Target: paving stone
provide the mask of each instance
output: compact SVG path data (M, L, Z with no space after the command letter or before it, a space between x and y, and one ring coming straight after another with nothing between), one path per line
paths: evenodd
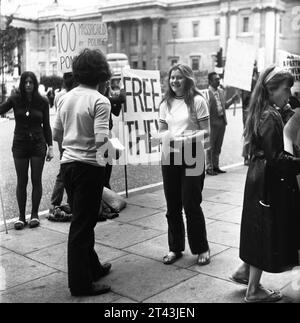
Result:
M144 227L135 226L133 225L114 222L111 222L104 228L97 227L95 230L95 234L97 242L107 246L111 246L115 248L122 249L144 241L160 235L164 232L162 231L155 230Z
M128 204L126 208L120 212L120 213L119 217L114 219L115 221L119 222L126 223L137 220L156 213L160 212L160 210L155 209L151 208L138 206L134 205Z
M213 257L210 264L205 266L198 266L196 265L191 267L190 269L194 270L200 273L206 274L217 278L224 279L229 281L228 277L229 278L238 267L241 263L239 256L239 250L235 248L230 248L220 253Z
M159 262L135 255L130 255L119 258L113 262L114 271L109 275L103 278L103 283L107 283L111 285L113 291L136 301L142 301L160 292L194 276L196 274L191 271L172 266L166 266Z
M168 230L168 225L166 217L166 212L162 212L151 216L149 216L139 220L131 222L131 224L142 226L143 226L154 229L164 231L162 232L167 232ZM206 225L209 225L215 221L211 219L206 219ZM185 220L185 215L183 214L184 222Z
M57 222L53 222L46 219L41 221L41 227L47 229L57 232L63 233L64 234L68 237L70 226L70 222L63 223ZM97 227L102 227L109 224L110 222L111 221L107 221L103 222L98 222L96 226Z
M227 204L238 206L242 206L243 204L243 200L244 196L242 193L234 192L224 192L226 193L221 193L221 194L210 197L209 196L206 200L213 202L215 202Z
M54 273L54 274L29 282L25 284L12 289L7 292L0 295L0 302L3 303L110 303L120 298L120 296L112 292L94 297L72 297L69 292L67 280L67 275L63 273Z
M215 243L231 247L235 247L237 248L239 247L240 239L240 226L236 224L232 223L217 221L207 226L207 232L208 240Z
M5 255L3 254L9 253L9 250L8 250L4 248L0 247L0 256Z
M157 209L165 207L166 204L164 195L159 195L151 193L144 193L146 194L141 194L136 196L130 197L127 199L127 203L130 204L147 207L151 208L155 208Z
M297 279L296 279L282 290L283 295L291 301L291 302L296 303L300 303L300 277L299 275Z
M140 219L136 221L131 222L131 224L147 227L153 229L159 230L165 232L168 230L168 226L165 212L161 212L154 215L148 216L142 219Z
M14 253L8 253L1 256L1 281L0 285L2 291L16 286L39 278L50 274L55 272L56 270L48 267L39 263L21 256Z
M125 251L143 256L149 258L162 262L162 257L169 251L168 245L168 241L167 234L161 236L136 245L125 249ZM183 257L174 263L174 265L182 268L186 268L190 267L196 263L197 256L191 254L188 243L186 239L186 249ZM213 256L227 249L227 247L211 243L210 242L211 256Z
M67 273L67 244L66 243L59 245L36 252L28 254L26 256L30 258L44 264L48 266ZM95 249L101 262L102 263L109 262L112 260L127 254L126 252L112 248L101 245L96 243L95 245Z
M220 194L226 192L226 190L220 189L220 190L209 188L204 188L202 193L203 199L204 200L209 199L207 198L212 197Z
M119 303L123 304L122 303L124 304L129 303L127 304L132 303L139 303L135 301L126 297L122 297L118 299L117 300L112 302L113 303Z
M39 227L40 228L30 229L27 228L21 231L10 230L8 235L1 233L0 236L1 246L17 253L21 254L25 254L58 244L67 241L67 236L63 234L49 230Z
M243 299L244 295L244 291L238 286L234 286L226 281L219 279L203 275L198 275L165 291L152 297L145 300L144 303L184 303L188 304L193 303L241 303Z
M237 180L231 181L226 181L222 180L222 181L215 180L211 180L211 181L205 183L205 188L211 189L215 189L217 187L221 187L219 188L225 191L239 192L242 193L244 192L245 185L245 181L244 180L240 181L242 180L235 181Z
M206 218L214 218L215 215L221 214L228 211L235 209L238 206L234 206L229 204L218 203L207 201L203 201L201 205L202 206L203 212Z
M212 219L214 219L220 221L228 222L232 223L239 224L241 223L242 213L243 208L241 207L236 207L231 210L223 213L212 216L209 217Z
M68 235L69 234L70 222L60 223L62 222L53 222L46 219L41 221L41 227L47 229L58 232Z

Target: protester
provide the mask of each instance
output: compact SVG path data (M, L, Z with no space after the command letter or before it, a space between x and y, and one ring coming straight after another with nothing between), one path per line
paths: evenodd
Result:
M63 198L64 190L64 186L61 173L61 169L60 169L55 182L51 197L51 206L49 210L49 215L48 220L55 220L65 222L71 220L71 209L69 205L69 201L67 199L67 204L61 205ZM69 73L64 73L63 78L63 88L60 92L56 94L54 101L54 105L56 112L58 108L58 103L61 98L74 87L76 86L72 72L67 72ZM60 159L62 158L63 150L59 141L58 143L58 147L60 154Z
M52 135L49 118L49 105L46 98L43 98L38 91L38 82L34 73L30 72L24 72L21 76L18 92L8 98L6 102L0 105L0 114L4 114L13 108L15 119L15 129L12 150L17 177L17 186L16 193L19 210L19 220L14 223L15 230L22 230L27 225L26 218L27 184L28 184L28 170L30 164L31 170L32 192L32 203L31 218L29 222L29 228L36 228L40 223L38 213L40 203L42 195L42 175L45 159L49 161L53 158Z
M244 130L245 128L246 122L248 114L249 105L250 103L251 95L254 89L259 75L258 72L256 65L253 70L252 80L251 85L251 92L243 90L241 95L242 105L243 126ZM244 165L248 166L250 162L250 155L249 146L246 142L245 144L244 142L242 155L244 158Z
M205 221L201 206L202 198L202 193L205 175L204 156L204 151L197 140L201 131L205 133L206 142L208 141L209 131L209 115L206 101L196 89L192 71L189 66L182 64L177 64L170 69L168 81L168 88L164 98L160 106L160 132L163 137L163 145L165 145L164 141L168 140L172 147L177 148L163 156L162 165L162 170L164 189L167 205L167 210L169 253L163 259L163 263L167 265L173 263L178 259L182 257L182 253L185 249L185 232L182 211L183 207L186 215L188 240L192 254L198 255L197 261L198 265L205 265L210 263L210 252L207 237ZM192 165L186 157L186 152L190 152L195 158ZM198 164L202 157L203 163ZM182 161L177 164L177 160ZM188 172L192 170L196 170L193 172Z
M56 141L62 142L63 154L61 161L62 176L73 214L69 235L68 246L68 266L69 288L73 296L90 296L102 294L110 291L110 286L101 284L99 280L110 272L111 264L101 264L94 249L95 239L94 228L97 223L104 183L106 161L104 155L107 147L106 143L108 138L109 128L110 105L109 100L98 92L99 86L108 81L111 76L108 64L105 57L100 51L86 49L73 60L73 75L79 86L64 95L59 102L56 121L54 128L54 137Z
M122 104L125 103L126 97L123 91L119 91L117 95L116 91L113 95L110 92L110 90L109 85L106 90L105 95L109 100L111 104L111 111L109 123L109 129L111 134L113 127L113 120L112 115L116 116L117 117L119 116L122 108ZM112 172L112 159L111 161L107 163L106 167L105 178L104 187L111 189L110 182L110 180Z
M207 152L207 174L214 176L226 172L221 170L219 166L219 159L221 152L224 137L227 123L226 111L238 98L237 94L233 95L227 102L225 99L225 94L224 90L220 86L220 76L215 72L213 72L208 75L209 85L209 102L210 124L211 133L210 134L210 148Z
M284 123L281 114L288 102L290 94L290 89L294 83L292 75L287 71L272 65L262 72L258 80L251 99L248 118L245 131L245 139L250 145L251 159L246 182L241 228L240 257L245 263L232 275L232 280L239 283L248 284L245 301L250 303L265 302L277 302L283 297L280 292L266 289L259 284L263 271L274 273L279 273L298 265L298 251L300 247L299 225L300 196L295 175L300 174L300 159L284 151L283 130Z

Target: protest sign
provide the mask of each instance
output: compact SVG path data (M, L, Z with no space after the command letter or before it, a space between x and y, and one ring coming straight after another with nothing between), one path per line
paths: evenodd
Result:
M231 39L229 39L226 60L224 76L224 83L225 85L248 91L251 91L251 86L253 71L255 60L255 54L256 54L254 46L250 45L246 43Z
M55 24L56 36L57 53L58 61L58 70L63 73L72 71L72 64L74 57L80 53L80 51L86 48L94 49L98 49L106 54L107 34L107 27L105 23L101 22L63 22Z
M124 109L124 130L122 135L120 130L119 133L120 139L126 148L126 158L128 164L158 164L160 160L160 146L152 147L149 136L157 133L159 128L158 117L159 119L159 105L161 101L161 96L160 75L159 71L131 70L127 70L123 69L122 75L124 90L126 93L126 103Z
M287 69L291 72L294 77L295 83L293 89L294 92L300 92L300 56L282 50L278 50L277 57L277 62L279 66Z

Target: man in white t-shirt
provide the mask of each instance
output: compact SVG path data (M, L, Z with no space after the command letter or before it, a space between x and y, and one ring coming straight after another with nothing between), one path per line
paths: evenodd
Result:
M73 61L73 72L75 80L80 84L61 98L58 103L57 116L53 131L54 140L62 143L63 153L61 161L62 178L67 192L73 214L69 235L68 246L68 274L70 291L73 296L92 296L102 294L110 291L110 286L104 285L98 281L110 272L111 264L101 264L94 249L95 240L94 229L97 223L104 183L106 159L105 154L109 128L110 104L109 100L98 92L99 86L108 81L111 76L108 64L104 55L99 51L86 49Z

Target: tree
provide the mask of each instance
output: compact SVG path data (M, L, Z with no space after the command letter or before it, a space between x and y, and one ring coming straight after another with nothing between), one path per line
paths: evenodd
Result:
M13 52L15 48L19 48L23 40L23 34L24 28L17 28L12 26L13 18L12 14L11 16L7 17L5 24L5 28L2 30L0 30L0 46L2 53L1 57L2 59L2 72L5 68L7 73L12 73L16 65L15 58Z
M0 29L0 47L1 53L0 57L1 63L1 83L2 101L5 96L5 73L13 73L15 66L18 65L20 72L20 54L18 57L18 61L16 64L15 58L13 52L15 48L19 48L23 40L23 36L24 30L23 28L17 28L12 25L13 19L13 15L6 17L5 25L4 29Z
M53 90L62 88L63 80L61 77L53 75L54 76L42 76L39 83L44 85L46 90L50 87L52 87Z

